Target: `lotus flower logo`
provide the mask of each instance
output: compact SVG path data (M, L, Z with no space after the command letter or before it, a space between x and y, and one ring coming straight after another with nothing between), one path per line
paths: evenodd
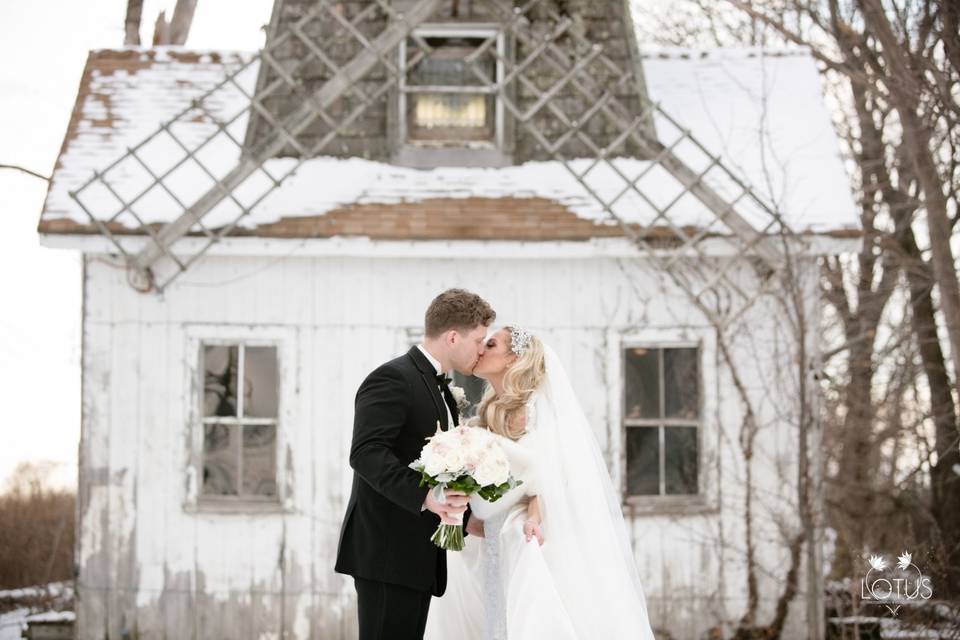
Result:
M889 565L883 555L869 555L868 562L870 567L861 584L861 596L864 601L883 605L895 615L904 602L916 600L926 600L933 596L930 577L923 575L919 568L912 562L912 554L906 550L898 557L896 565Z

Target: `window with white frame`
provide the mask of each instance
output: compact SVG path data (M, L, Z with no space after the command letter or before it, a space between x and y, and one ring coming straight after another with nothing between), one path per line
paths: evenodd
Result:
M694 495L698 493L700 432L701 427L699 353L698 347L635 347L624 349L624 403L623 420L625 436L626 464L625 482L626 496L653 496Z
M201 358L200 369L203 373L202 422L202 469L201 494L203 498L236 498L260 500L277 499L277 429L279 410L279 372L277 347L272 345L204 340L201 344Z
M420 28L400 47L401 69L411 65L402 79L399 94L399 103L401 141L409 143L486 143L501 146L502 134L502 107L497 99L494 84L503 78L502 60L503 38L495 28L441 26Z

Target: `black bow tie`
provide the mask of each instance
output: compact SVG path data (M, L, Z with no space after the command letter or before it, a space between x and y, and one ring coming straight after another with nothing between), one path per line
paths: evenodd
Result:
M436 380L439 385L449 385L450 380L445 374L441 373L436 375Z

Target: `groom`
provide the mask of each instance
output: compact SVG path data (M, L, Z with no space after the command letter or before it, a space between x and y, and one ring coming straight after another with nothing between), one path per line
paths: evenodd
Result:
M444 430L458 423L458 409L444 375L452 369L470 375L483 352L487 329L497 314L480 296L461 289L450 289L436 296L425 313L425 341L374 370L362 383L356 395L353 434L349 462L354 471L352 490L340 534L335 571L353 576L357 595L360 640L419 640L423 637L431 595L443 595L446 585L446 553L429 540L440 522L455 524L462 513L466 531L479 535L478 520L470 521L466 495L448 490L444 504L435 500L427 486L418 486L422 475L407 466L418 457L427 438L435 433L438 423Z

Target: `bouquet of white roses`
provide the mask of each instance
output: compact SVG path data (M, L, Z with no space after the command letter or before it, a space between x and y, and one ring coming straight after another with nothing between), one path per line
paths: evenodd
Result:
M485 428L461 426L445 431L439 431L427 441L421 452L420 458L408 466L422 474L420 486L430 485L437 501L444 502L444 489L461 491L469 496L475 493L485 500L495 502L508 491L523 483L511 476L508 460L495 438ZM462 550L464 543L462 523L454 525L441 523L431 539L438 546L447 550Z

